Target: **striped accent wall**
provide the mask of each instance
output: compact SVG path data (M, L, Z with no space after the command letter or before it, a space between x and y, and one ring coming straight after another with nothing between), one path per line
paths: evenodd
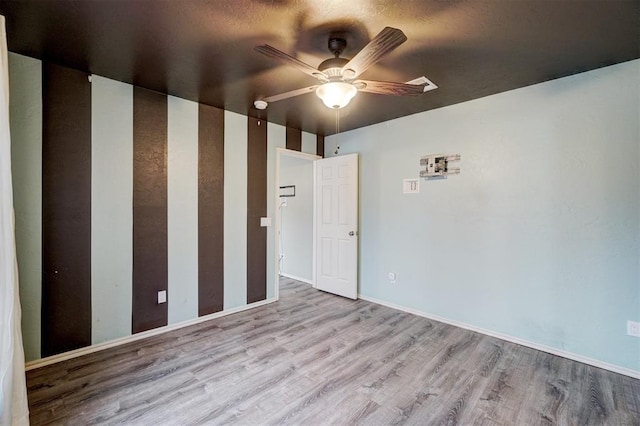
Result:
M9 54L10 96L11 157L16 236L16 245L19 273L19 291L21 300L23 344L26 360L41 358L42 258L42 121L43 117L42 104L42 66L40 60Z
M286 130L286 149L298 151L302 151L302 134L301 130L287 127Z
M261 218L267 216L267 189L266 185L267 175L267 122L249 117L248 122L248 145L247 150L248 164L247 187L247 264L252 266L247 271L247 303L251 303L266 299L266 262L267 235L266 228L261 226Z
M199 162L199 120L197 103L170 96L167 100L168 119L167 124L168 137L167 154L167 224L168 228L167 241L168 254L167 309L167 324L175 324L198 316L198 254L199 228L198 209L199 205L198 190L198 167L193 166Z
M317 135L316 138L316 155L317 155L324 158L324 136L322 135Z
M92 343L97 344L131 333L132 303L132 276L133 184L133 86L93 75L91 86L92 94L92 137L91 210L92 214L91 251Z
M316 135L306 132L301 132L301 152L309 154L316 155L317 151L317 139Z
M11 127L17 241L25 352L28 361L162 327L275 297L274 229L260 226L260 217L275 217L275 174L276 148L286 146L288 130L282 126L95 76L62 67L10 53ZM317 136L290 130L300 136L300 151L316 153L318 147L309 142ZM167 302L158 304L158 291L167 291Z
M199 145L198 168L198 264L198 315L202 316L223 310L224 292L224 118L224 111L216 108L204 105L199 105L198 118L199 126L198 141Z
M225 130L224 135L224 193L224 221L223 252L224 268L223 305L225 310L245 306L247 297L247 278L246 274L247 256L247 148L247 118L239 114L228 111L224 111Z
M42 293L41 342L43 357L79 348L91 344L91 108L91 86L85 73L51 64L45 63L42 72L43 101L42 160Z
M292 150L314 155L318 155L324 158L324 137L306 132L302 132L301 130L292 128L286 128L286 149Z
M286 149L286 128L277 124L267 123L267 215L275 220L279 202L277 198L279 191L276 187L277 149ZM275 241L276 236L275 231L275 227L267 227L267 260L267 299L275 298L276 274L276 266L274 261L277 257L275 253L275 245L271 243Z
M132 332L135 333L167 325L168 319L167 303L158 303L158 292L167 290L168 277L167 216L167 96L162 94L134 87L133 106L133 291Z

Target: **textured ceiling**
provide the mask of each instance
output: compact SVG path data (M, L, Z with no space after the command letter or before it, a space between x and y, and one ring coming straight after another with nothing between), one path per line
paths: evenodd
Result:
M257 111L252 104L257 98L312 85L316 80L294 69L276 63L253 50L254 46L267 43L314 66L331 56L326 46L329 33L341 32L349 44L343 56L349 59L386 25L402 29L409 40L364 73L363 79L404 82L425 75L440 87L417 97L400 97L361 93L341 113L339 131L343 131L508 90L640 57L640 1L608 0L547 0L539 1L517 0L419 0L397 1L333 0L125 1L1 1L0 14L6 15L9 50L133 84L319 134L335 134L335 115L313 93L273 103L264 111Z

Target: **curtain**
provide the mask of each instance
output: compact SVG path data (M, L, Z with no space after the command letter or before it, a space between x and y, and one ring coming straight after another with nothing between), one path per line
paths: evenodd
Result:
M9 117L9 87L7 42L4 17L0 15L0 425L29 425L24 362L24 354L21 331L21 312L19 299L18 276L15 241L12 186Z

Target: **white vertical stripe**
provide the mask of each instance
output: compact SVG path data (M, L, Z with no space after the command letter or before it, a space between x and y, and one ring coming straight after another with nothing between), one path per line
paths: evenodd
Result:
M0 423L16 425L30 424L25 375L24 349L22 341L21 320L21 312L15 232L12 173L11 166L10 97L7 39L4 15L0 15L0 281L0 322L3 326L0 330L0 407Z
M133 227L132 208L133 174L133 86L98 76L92 76L92 109L91 113L92 133L91 244L92 345L132 334L131 333L132 301L132 231Z
M198 107L197 103L170 96L168 100L168 271L168 323L173 324L198 317Z
M301 152L316 155L317 149L317 138L315 134L308 133L306 132L302 132L301 143Z
M19 279L22 314L22 329L25 357L27 361L41 358L41 307L42 293L41 286L42 264L42 121L42 63L38 60L10 53L8 57L9 61L10 105L10 126L12 145L12 171L14 199L16 244L19 269Z
M267 213L272 221L272 225L267 228L267 299L275 298L275 286L279 284L275 281L276 272L275 235L275 230L276 210L278 207L276 199L277 195L275 178L276 170L277 147L286 148L286 127L272 123L268 123L267 132Z
M247 160L248 147L247 117L225 110L224 155L224 305L224 311L247 304L247 271L246 267L247 257Z

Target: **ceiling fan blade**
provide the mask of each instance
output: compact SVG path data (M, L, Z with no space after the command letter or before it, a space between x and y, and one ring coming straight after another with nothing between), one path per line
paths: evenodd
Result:
M298 89L290 91L260 99L268 102L274 102L285 99L301 95L315 91L318 85L313 85L315 86L311 86L304 88Z
M376 36L342 68L343 74L347 78L351 79L355 78L385 55L392 51L407 40L406 35L399 29L390 27L386 27Z
M425 84L412 84L392 82L375 81L365 80L359 80L353 83L360 90L358 91L378 94L404 96L405 95L419 95L425 92ZM360 87L363 83L365 87Z
M405 83L405 84L414 85L422 85L423 87L423 92L425 92L437 89L438 87L436 84L431 81L425 76L422 76L406 82Z
M259 52L286 65L291 66L311 76L320 80L327 80L326 76L319 70L273 47L265 44L266 45L256 46L254 49Z

